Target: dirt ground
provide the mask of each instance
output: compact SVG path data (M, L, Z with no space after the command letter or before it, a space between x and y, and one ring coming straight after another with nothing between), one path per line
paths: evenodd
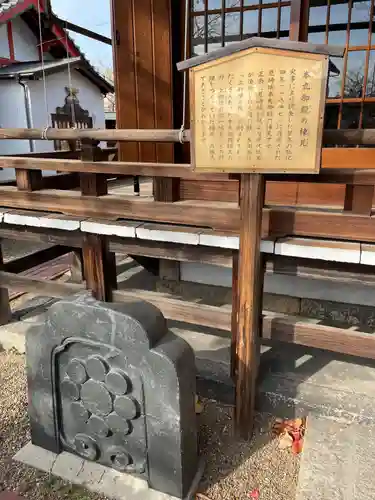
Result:
M294 500L296 485L300 459L287 452L278 449L276 440L272 440L270 433L272 421L268 415L258 415L254 439L249 443L236 439L233 434L232 408L219 405L214 402L204 402L204 412L199 416L200 432L199 437L200 447L206 459L206 468L204 477L199 489L209 500L244 499L249 498L249 493L257 487L260 492L259 500ZM68 484L13 461L12 457L29 439L28 430L26 384L24 372L24 357L15 353L1 351L0 356L0 491L7 490L15 491L27 498L34 500L50 499L55 500L67 499L72 500L104 500L104 498Z

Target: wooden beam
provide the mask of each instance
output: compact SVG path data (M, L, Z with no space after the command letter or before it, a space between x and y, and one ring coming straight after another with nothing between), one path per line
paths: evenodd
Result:
M275 313L263 311L263 323L262 340L292 343L320 349L325 349L336 352L373 359L375 358L375 339L373 335L340 328L317 324L305 318L296 317L287 315L279 315ZM229 332L231 328L231 313L230 309L209 306L177 300L168 295L137 290L114 291L114 301L123 302L136 298L150 302L160 309L168 320L181 321L191 324L197 324L211 328L221 329Z
M39 295L44 295L54 297L63 297L77 293L85 289L82 285L62 283L45 280L41 280L34 278L12 274L4 271L0 271L0 286L4 288L14 288Z
M375 219L371 217L348 213L323 211L303 210L294 211L293 209L275 208L269 214L268 234L273 236L288 235L334 239L340 239L352 241L374 242Z
M350 284L375 286L375 279L374 268L372 266L342 262L331 262L312 259L292 257L276 255L265 255L266 265L266 274L279 274L314 280L330 281L338 285L348 285Z
M47 159L51 158L60 159L79 159L81 154L81 150L74 150L76 151L68 150L61 151L56 151L36 153L34 152L18 154L17 153L17 157L28 158L43 158ZM117 148L101 148L101 160L107 159L113 155L117 153ZM5 158L9 157L13 157L16 155L4 155Z
M260 174L241 174L240 207L240 242L238 272L238 303L237 344L235 365L236 369L236 392L235 423L237 429L245 439L252 434L254 422L255 394L255 386L260 354L260 345L259 340L261 332L261 308L263 289L263 277L262 258L260 250L262 215L265 193L265 183L264 176Z
M34 158L20 156L0 156L0 168L20 168L28 170L48 170L64 172L80 172L128 175L171 177L182 177L186 179L197 180L225 181L229 179L229 174L197 174L189 163L121 162L108 161L84 162L75 159L53 158L38 158L37 163ZM268 174L266 177L268 181L289 182L304 182L368 184L374 184L375 160L375 149L371 148L323 148L322 168L319 174L313 176L304 174L290 174L286 177L281 174ZM98 151L96 160L107 157L103 152ZM239 178L238 174L231 174L231 178Z
M137 220L167 222L212 228L227 229L233 228L238 229L239 217L238 207L225 205L225 210L219 207L190 203L166 203L150 201L145 201L136 197L129 197L109 195L100 197L85 197L75 191L42 190L37 192L26 193L19 191L12 186L0 187L1 206L5 207L49 211L60 212L68 214L105 219L127 218Z
M103 161L91 162L76 160L52 159L38 159L37 163L32 158L16 157L0 157L0 168L23 168L29 170L39 169L66 172L78 172L111 174L122 175L135 175L150 177L154 176L167 177L180 177L203 180L216 180L214 179L224 180L228 179L228 174L198 174L192 170L191 165L187 164L160 163L142 162L138 163L130 162L107 162Z
M319 349L323 349L348 355L359 356L366 358L375 359L375 337L370 334L342 328L337 328L325 325L317 324L301 318L289 316L278 316L277 314L267 313L263 319L263 327L262 340L268 340L296 344Z
M204 247L158 241L143 240L131 238L108 237L110 251L121 254L128 255L135 255L188 262L196 262L210 264L230 268L232 267L232 251L228 249Z
M54 15L53 14L52 20L58 24L63 28L74 32L97 41L99 41L108 45L112 45L112 40L109 38L93 31L62 19Z
M34 140L45 140L47 134L47 140L77 140L88 139L102 141L131 142L135 141L146 142L165 142L176 143L180 142L180 131L176 129L168 129L164 130L160 129L65 129L49 128L46 135L44 129L4 128L0 128L0 139L15 140L23 139ZM327 144L342 145L371 145L375 144L375 129L340 130L332 129L326 129L323 133L323 143ZM190 130L185 130L182 136L184 142L190 142Z
M3 265L3 270L10 273L20 273L61 256L71 252L71 248L64 246L54 246L33 253L29 255L16 259L9 261Z
M167 203L143 201L135 197L121 197L110 195L99 197L82 197L79 192L66 191L62 192L52 190L24 193L11 186L0 187L1 206L5 207L66 213L67 214L111 220L119 218L148 221L165 222L212 228L238 234L240 220L238 207L230 203L212 205L203 203L185 202ZM347 213L328 211L296 210L279 207L277 208L264 208L263 213L263 222L262 237L291 235L337 239L351 240L374 242L375 218Z
M86 139L101 141L114 141L119 142L123 141L160 142L175 143L180 142L181 135L179 130L147 129L69 129L48 128L47 132L43 129L4 128L0 128L0 139L9 139L50 140L61 140L74 141ZM182 135L183 140L187 142L190 138L190 131L186 130Z
M230 308L222 308L188 302L172 298L168 295L154 292L135 290L130 290L122 291L114 291L112 299L116 302L121 302L136 298L150 302L160 309L167 319L179 321L223 330L230 331L231 313Z
M65 231L42 228L34 228L22 226L14 226L6 224L0 224L0 238L4 238L19 241L27 241L43 243L53 245L60 245L78 248L82 247L84 235L85 234L78 231Z
M84 273L87 286L92 292L94 297L98 300L108 302L112 301L112 292L117 286L117 281L115 255L109 251L107 240L102 236L91 234L85 234L83 249Z

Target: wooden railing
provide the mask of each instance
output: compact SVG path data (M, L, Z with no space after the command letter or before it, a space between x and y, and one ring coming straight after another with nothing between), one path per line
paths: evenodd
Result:
M108 154L96 146L101 140L165 142L189 141L189 130L182 135L178 131L68 130L59 129L39 130L0 129L0 139L15 139L82 140L82 148L79 159L70 154L62 157L0 157L0 168L16 168L16 186L0 186L0 203L2 207L56 213L109 220L128 219L212 228L219 232L237 234L239 229L239 210L236 196L230 204L224 195L214 203L203 196L201 202L194 199L170 202L163 202L108 194L108 175L133 175L182 179L194 182L229 182L238 189L238 180L235 175L197 175L190 164L181 164L108 161ZM233 334L233 355L247 346L236 346L236 319L238 304L234 296L232 310L185 302L151 292L139 291L124 292L117 290L115 252L178 261L212 262L229 267L234 262L233 283L236 290L236 264L238 252L224 249L190 248L174 243L145 242L72 231L45 231L39 228L25 230L0 226L0 237L8 237L16 234L25 239L37 239L74 248L78 261L83 261L85 284L100 301L126 300L130 297L138 297L152 302L161 309L166 317L229 331ZM345 185L345 196L343 207L334 210L326 207L309 207L265 206L263 210L262 233L264 237L292 235L369 242L375 242L375 219L371 216L375 182L375 148L348 147L344 148L324 148L322 155L322 169L320 174L312 176L296 175L283 176L267 175L267 183L291 184ZM375 358L375 339L363 333L349 333L342 329L302 322L297 318L277 315L263 311L263 339L279 340ZM15 284L31 291L38 289L56 296L62 296L82 289L82 284L42 283L38 279L16 277L3 266L0 252L0 319L4 317L4 290ZM324 143L347 145L371 145L375 143L375 131L325 131ZM80 190L64 189L46 189L40 173L45 169L78 176ZM269 264L265 272L271 272Z

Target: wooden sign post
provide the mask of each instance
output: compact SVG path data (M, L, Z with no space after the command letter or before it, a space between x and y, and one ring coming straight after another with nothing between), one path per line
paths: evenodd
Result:
M320 169L325 101L329 63L328 55L343 56L343 49L297 42L280 41L274 39L252 38L179 63L178 69L189 70L191 136L191 161L196 172L220 172L241 174L240 187L240 245L237 265L233 267L233 272L238 266L238 276L232 280L238 290L233 290L232 331L232 341L235 348L232 352L236 392L235 420L237 428L245 438L252 434L256 383L259 362L262 319L262 303L264 272L260 247L262 232L262 215L265 192L265 179L263 173L318 173Z

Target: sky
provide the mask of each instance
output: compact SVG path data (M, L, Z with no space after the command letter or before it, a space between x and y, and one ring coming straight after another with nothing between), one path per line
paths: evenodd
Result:
M52 8L56 15L73 23L111 38L110 0L51 0ZM109 45L102 43L72 32L68 32L90 62L101 71L112 67L112 49Z

